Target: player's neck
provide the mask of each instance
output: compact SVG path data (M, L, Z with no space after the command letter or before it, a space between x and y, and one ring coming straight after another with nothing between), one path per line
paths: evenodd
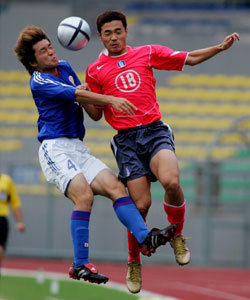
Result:
M109 50L108 56L112 57L116 57L126 54L128 50L126 49L128 48L124 48L122 51L118 52L110 52Z
M58 77L60 75L60 71L56 68L52 68L54 69L45 69L41 72L46 73L47 73L52 75L56 77Z

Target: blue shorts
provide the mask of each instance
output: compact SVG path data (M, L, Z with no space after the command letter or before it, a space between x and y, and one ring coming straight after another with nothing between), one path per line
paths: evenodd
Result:
M162 149L167 149L175 151L174 137L170 126L160 121L155 122L147 125L142 125L134 128L118 131L118 134L114 136L111 142L111 147L119 168L119 178L124 184L128 181L145 176L149 176L152 182L157 180L151 171L149 165L153 156Z

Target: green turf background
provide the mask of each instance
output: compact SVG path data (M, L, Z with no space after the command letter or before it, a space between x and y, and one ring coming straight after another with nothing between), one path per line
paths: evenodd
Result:
M0 298L2 297L6 300L85 300L136 300L139 298L137 296L128 294L124 292L104 287L94 284L90 284L83 282L64 280L44 279L43 283L38 283L38 279L29 277L23 277L7 276L3 275L0 280ZM53 292L53 284L59 286L58 292Z

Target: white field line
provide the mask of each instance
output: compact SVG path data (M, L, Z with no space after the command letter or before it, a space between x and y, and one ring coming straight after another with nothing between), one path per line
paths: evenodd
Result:
M10 269L2 268L2 274L4 275L17 276L30 277L34 277L41 280L41 277L52 279L63 280L72 280L65 273L47 272L46 272L39 270L35 271L31 270ZM172 297L150 292L151 291L142 290L138 295L139 299L137 300L181 300L178 298ZM127 293L130 294L127 289L126 285L109 281L109 282L103 285L101 287L116 289ZM49 297L45 299L48 300L64 300L64 299L53 297ZM79 284L79 281L71 281L77 284ZM92 284L90 283L83 283L86 284ZM234 299L237 300L243 300L241 299Z

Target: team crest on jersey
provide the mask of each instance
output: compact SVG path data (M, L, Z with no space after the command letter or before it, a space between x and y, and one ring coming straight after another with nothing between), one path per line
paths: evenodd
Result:
M121 68L125 67L126 65L125 61L123 60L121 60L117 62L118 67Z
M76 86L73 76L70 75L68 78L69 80L73 85L74 86Z

